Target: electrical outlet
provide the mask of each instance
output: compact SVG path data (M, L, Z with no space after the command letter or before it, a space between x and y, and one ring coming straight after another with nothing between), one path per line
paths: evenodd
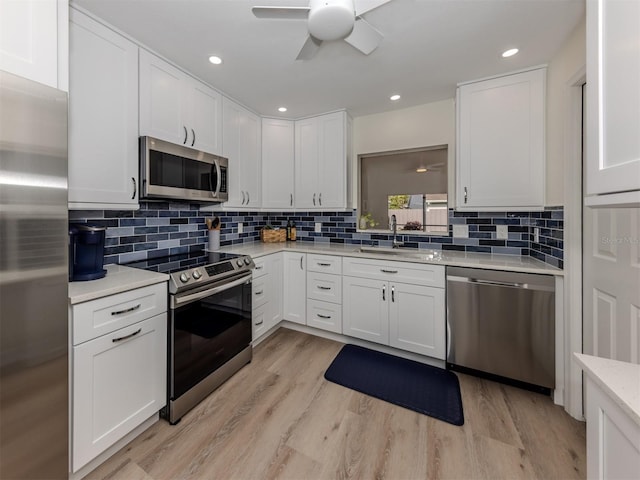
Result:
M496 238L499 239L508 239L508 226L506 225L497 225L496 228Z
M238 234L242 234L243 232L243 223L241 222L240 221L237 225L237 232Z
M539 229L540 228L536 227L534 229L534 241L535 243L539 243Z
M468 225L464 224L465 225L453 225L453 235L454 237L463 238L468 238L469 236L469 232Z
M321 233L322 223L320 222L315 222L315 233Z

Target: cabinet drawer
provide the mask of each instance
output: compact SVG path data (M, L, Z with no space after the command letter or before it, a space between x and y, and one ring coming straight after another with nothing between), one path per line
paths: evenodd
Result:
M101 336L145 319L167 311L167 282L161 283L78 304L72 307L73 327L73 345L77 345L91 339Z
M267 312L268 308L265 304L253 309L252 314L252 340L254 341L265 333L268 325L267 318L268 313Z
M254 261L255 267L252 272L253 279L259 278L269 273L269 260L267 256L262 257L253 259Z
M332 303L309 299L307 302L307 325L312 327L337 333L342 333L342 306Z
M269 298L269 283L270 275L265 275L252 282L252 309L258 308L266 304Z
M335 274L340 275L342 272L342 257L339 257L326 255L308 254L307 257L307 267L308 271L314 272Z
M342 304L342 277L339 275L334 275L322 273L308 272L307 275L307 298L339 304Z
M354 258L344 258L343 273L346 276L353 276L386 281L389 281L444 288L445 284L445 271L444 266L427 264Z

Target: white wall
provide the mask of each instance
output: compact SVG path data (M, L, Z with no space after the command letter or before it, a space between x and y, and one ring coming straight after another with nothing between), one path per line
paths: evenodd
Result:
M353 157L352 168L353 208L356 208L358 200L358 189L357 158L359 154L390 151L429 146L448 145L448 169L449 173L448 186L451 207L454 196L455 180L455 106L453 98L441 101L393 111L354 118L353 135Z
M570 94L570 82L577 72L586 65L586 41L585 24L584 18L548 65L547 80L546 169L546 205L564 205L564 174L565 162L569 161L565 147L569 132L571 92Z

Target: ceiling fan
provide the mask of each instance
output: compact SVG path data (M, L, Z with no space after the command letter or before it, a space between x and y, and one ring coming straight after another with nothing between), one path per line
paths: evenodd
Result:
M295 60L309 60L316 54L323 41L338 40L342 39L367 56L377 48L383 38L382 34L362 18L364 14L392 0L310 0L309 7L263 6L253 6L252 11L257 18L278 19L308 19L309 36Z

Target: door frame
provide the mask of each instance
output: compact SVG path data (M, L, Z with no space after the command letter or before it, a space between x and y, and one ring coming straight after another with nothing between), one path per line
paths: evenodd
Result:
M586 64L570 77L566 84L568 96L565 132L564 202L565 206L564 223L564 268L565 272L564 281L565 300L564 317L565 349L564 408L574 418L583 420L582 368L574 361L573 352L583 352L583 319L582 302L583 292L582 283L583 267L582 236L583 176L582 141L583 129L582 125L583 97L582 86L586 81Z

